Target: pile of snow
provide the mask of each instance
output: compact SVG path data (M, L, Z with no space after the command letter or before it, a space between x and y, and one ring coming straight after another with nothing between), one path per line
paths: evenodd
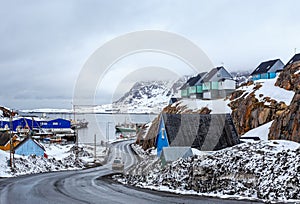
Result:
M256 128L250 130L243 135L242 135L240 139L243 139L243 137L257 137L261 139L259 140L267 141L268 139L269 130L271 126L273 121L271 121L267 123Z
M9 166L8 168L7 162L10 156L8 155L10 154L4 151L0 150L0 177L9 177L10 175L9 170L10 172Z
M142 175L152 170L153 168L153 166L157 166L159 164L159 160L156 155L156 149L152 148L149 149L145 151L141 146L134 144L131 145L133 151L137 154L139 158L139 162L125 173L132 175Z
M288 141L269 141L267 142L262 142L244 143L236 146L200 156L195 156L184 159L180 159L162 168L158 165L152 165L153 168L146 171L139 171L143 174L130 174L115 176L118 181L122 183L144 188L167 191L184 194L191 194L224 197L229 197L253 199L260 199L266 201L300 201L300 144Z
M89 163L94 161L94 150L92 146L86 145L79 146L78 160L76 160L74 149L74 145L67 145L51 144L47 144L43 147L45 147L48 158L34 156L26 156L14 155L14 164L15 166L12 172L10 168L7 163L9 159L9 153L4 151L0 150L0 177L9 177L30 174L46 172L66 170L72 170L83 169ZM103 162L106 154L104 147L97 147L97 158L99 162Z

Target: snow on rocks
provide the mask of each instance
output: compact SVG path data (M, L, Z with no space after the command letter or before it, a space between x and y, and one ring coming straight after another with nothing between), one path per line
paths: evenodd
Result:
M76 162L74 154L70 154L70 155L60 160L61 159L58 160L54 158L47 159L43 157L32 156L16 158L14 162L15 165L14 170L12 173L12 176L22 175L25 174L29 174L47 172L65 170L70 170L81 169L84 167L84 163L80 159Z
M270 99L274 99L279 102L282 101L287 105L289 105L294 95L294 93L295 92L286 90L274 85L276 82L278 77L277 77L273 79L266 79L256 80L252 85L248 86L242 86L236 90L239 90L244 91L249 94L255 91L255 95L259 96L258 99L262 102L264 102L263 97L265 97L266 96L272 98ZM262 85L260 87L256 89L255 86L256 88L258 84ZM248 95L243 95L244 98L248 97L246 96Z
M123 176L116 177L119 182L145 188L160 190L172 191L172 192L214 196L219 195L237 197L242 197L252 199L261 199L267 201L278 201L295 200L300 202L300 144L287 141L270 141L266 142L262 141L260 142L244 143L236 146L200 156L195 156L184 159L180 159L162 168L158 165L154 165L152 169L148 169L148 171L139 171L143 174L127 174Z
M9 153L4 151L0 150L0 177L9 177L30 174L46 172L66 170L77 170L85 168L88 163L94 161L93 150L92 146L85 145L79 147L78 157L77 161L75 155L75 151L74 145L66 145L66 146L55 144L46 144L45 147L48 158L34 156L25 156L15 155L13 172L9 167L7 162L9 159ZM103 151L104 147L97 147L97 156L101 156L103 161L105 153Z

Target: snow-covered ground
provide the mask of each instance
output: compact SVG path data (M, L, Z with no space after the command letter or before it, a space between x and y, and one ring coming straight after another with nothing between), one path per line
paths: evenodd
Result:
M183 99L173 104L173 106L180 104L179 106L183 106L182 107L186 106L187 108L188 109L194 111L200 110L201 108L206 107L211 110L212 110L211 113L214 114L231 113L231 109L227 106L228 102L223 99L210 100L192 99Z
M131 171L124 176L115 176L115 179L122 183L155 190L166 191L182 194L191 194L227 198L248 199L279 202L277 201L283 201L300 202L300 177L299 173L300 163L300 144L293 142L292 141L265 141L245 143L229 148L203 155L190 157L186 159L180 159L169 164L162 168L157 159L152 161L148 158L148 164L154 164L150 167L145 165L146 171L140 170Z
M261 101L263 101L263 98L266 97L271 97L269 98L274 99L278 102L282 101L283 102L287 105L289 105L295 93L296 92L286 90L282 88L278 87L274 85L277 80L278 77L277 77L273 79L266 79L256 80L253 85L247 86L243 86L236 90L243 90L247 92L249 95L252 91L253 93L253 88L258 84L260 83L263 86L259 88L259 89L255 91L256 98L257 98Z
M92 162L95 160L94 153L94 147L87 145L80 145L79 148L78 160L76 161L74 150L74 145L45 144L46 153L48 156L48 158L32 156L25 156L15 155L14 163L15 163L14 171L12 172L7 162L10 157L9 152L7 152L0 150L0 177L9 177L27 174L55 171L68 170L73 170L85 168L87 164ZM99 162L103 162L105 158L106 153L105 151L105 147L96 146L96 160Z

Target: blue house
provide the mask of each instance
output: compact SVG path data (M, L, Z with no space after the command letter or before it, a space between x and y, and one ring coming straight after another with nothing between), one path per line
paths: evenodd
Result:
M271 60L260 63L260 64L251 74L253 80L266 79L271 79L276 77L276 73L277 73L283 70L284 65L282 61L279 59L274 59L276 60Z
M27 156L32 155L40 156L44 156L45 148L35 140L31 138L28 137L18 144L14 149L15 154Z
M164 119L163 119L162 115L160 115L160 119L157 135L156 139L157 155L159 157L163 149L163 147L168 147L169 145L169 143L166 130L165 127Z

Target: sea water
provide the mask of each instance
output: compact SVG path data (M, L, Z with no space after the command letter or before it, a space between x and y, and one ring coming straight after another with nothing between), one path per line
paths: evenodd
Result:
M115 139L121 135L115 133L115 126L121 124L143 124L151 122L158 115L152 114L89 114L75 113L75 119L76 121L80 120L84 120L88 122L88 127L86 128L78 129L78 140L79 144L94 144L94 139L96 134L96 143L99 144L104 142L111 141ZM62 118L67 119L74 120L74 114L59 114L47 114L47 117L54 118ZM133 134L135 133L130 133Z

